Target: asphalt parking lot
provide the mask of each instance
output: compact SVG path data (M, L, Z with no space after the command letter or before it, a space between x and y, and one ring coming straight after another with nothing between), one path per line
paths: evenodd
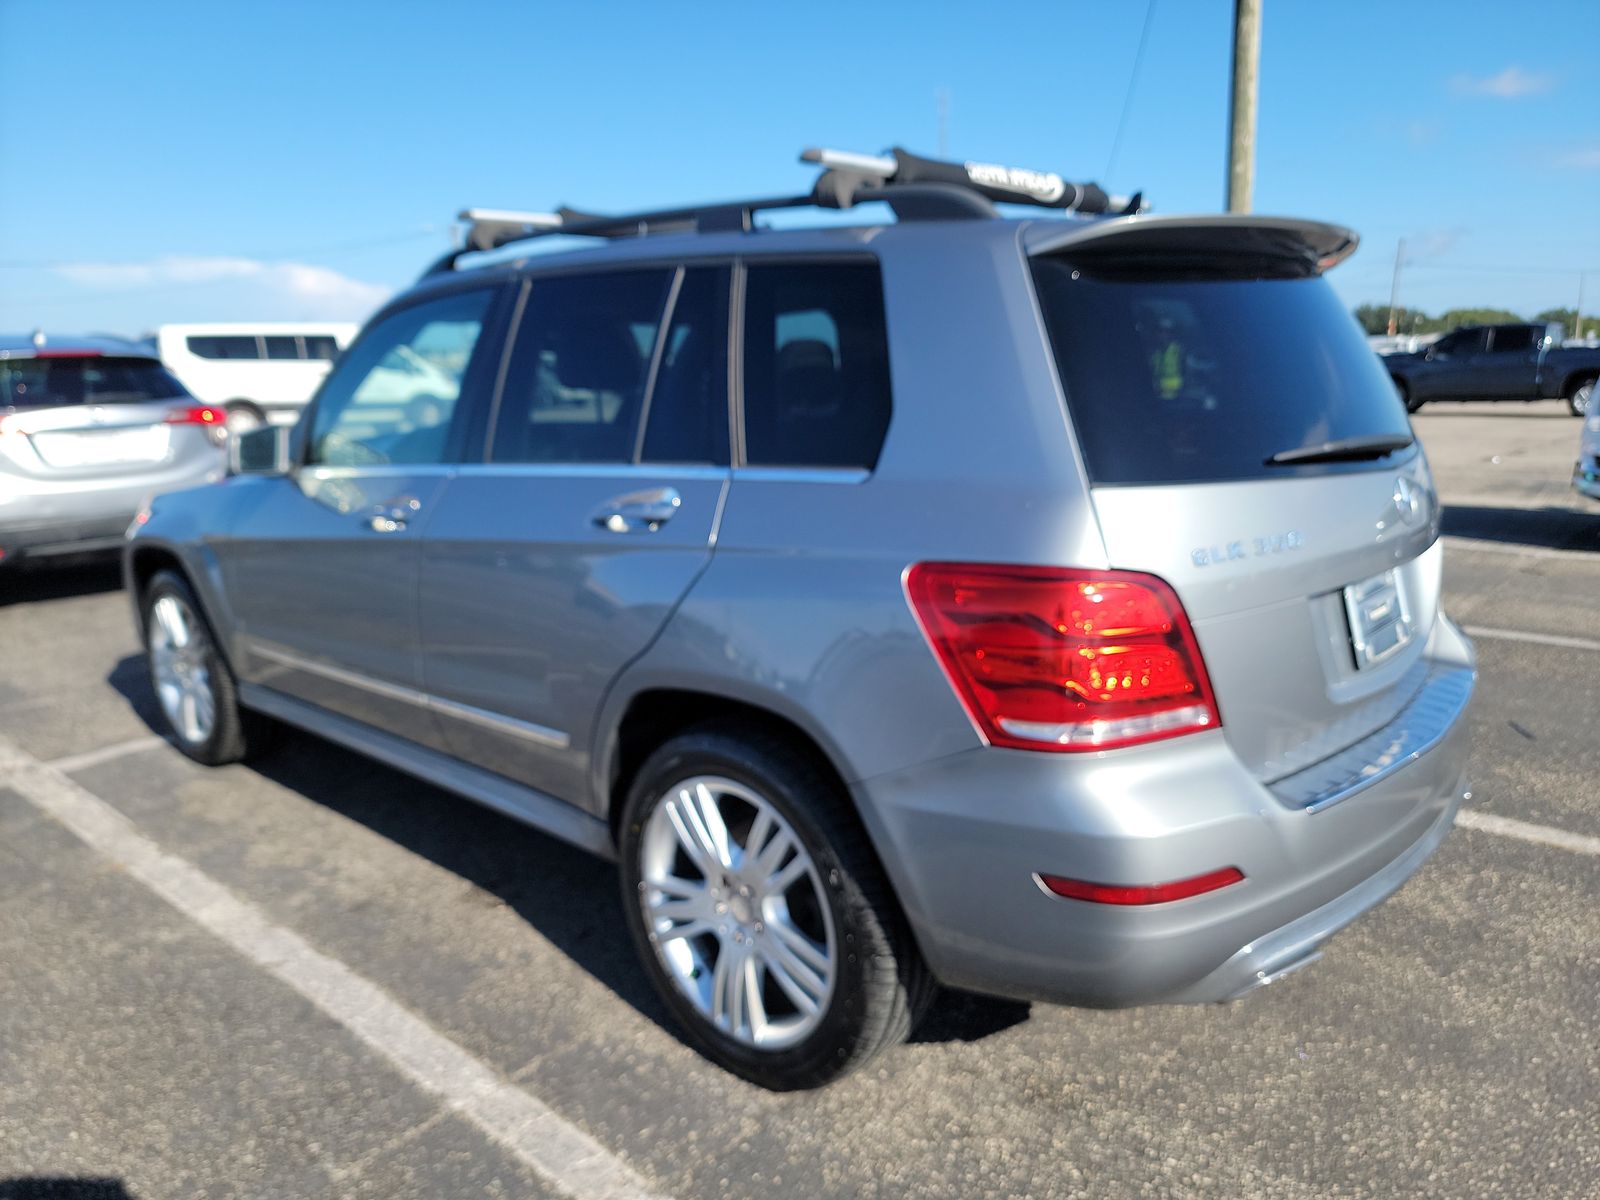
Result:
M681 1043L633 962L610 868L506 820L311 737L293 736L257 765L205 771L152 736L154 707L115 570L91 566L0 581L0 1197L324 1196L837 1197L1095 1196L1600 1196L1600 508L1569 490L1579 425L1556 403L1511 406L1432 405L1415 418L1447 503L1447 608L1477 636L1482 680L1474 709L1473 798L1464 824L1399 896L1332 942L1322 963L1229 1007L1088 1011L944 995L912 1043L824 1092L772 1096L717 1071Z

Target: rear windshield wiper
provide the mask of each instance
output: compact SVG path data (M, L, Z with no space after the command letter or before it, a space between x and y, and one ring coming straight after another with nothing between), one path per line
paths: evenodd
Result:
M1356 436L1280 452L1265 460L1266 465L1288 465L1308 463L1354 461L1379 458L1412 445L1414 440L1408 433Z

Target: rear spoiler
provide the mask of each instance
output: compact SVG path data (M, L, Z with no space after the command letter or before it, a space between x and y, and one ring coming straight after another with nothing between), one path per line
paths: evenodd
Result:
M1242 253L1275 259L1297 267L1296 274L1321 274L1346 259L1359 245L1358 235L1348 228L1304 219L1234 214L1187 216L1176 215L1119 217L1091 223L1059 225L1040 221L1024 233L1024 249L1031 256L1084 252L1136 256L1222 256Z

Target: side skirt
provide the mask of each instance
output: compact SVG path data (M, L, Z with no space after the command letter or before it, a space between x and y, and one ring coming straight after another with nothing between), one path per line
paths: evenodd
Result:
M425 781L468 798L611 862L616 856L607 822L559 799L487 771L262 686L240 680L238 697L241 705L347 747Z

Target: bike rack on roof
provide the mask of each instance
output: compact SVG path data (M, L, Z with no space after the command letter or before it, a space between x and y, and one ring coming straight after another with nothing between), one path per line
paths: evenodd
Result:
M844 209L872 201L887 202L899 222L996 218L995 202L1023 204L1085 214L1135 214L1145 210L1142 195L1110 196L1094 183L1069 183L1056 174L975 162L955 163L923 158L896 147L883 157L814 147L803 151L800 159L824 168L810 194L716 203L609 216L565 208L549 213L467 208L458 217L468 225L464 245L435 261L423 277L454 270L460 256L554 234L608 238L635 237L666 233L751 232L757 212L806 207Z

